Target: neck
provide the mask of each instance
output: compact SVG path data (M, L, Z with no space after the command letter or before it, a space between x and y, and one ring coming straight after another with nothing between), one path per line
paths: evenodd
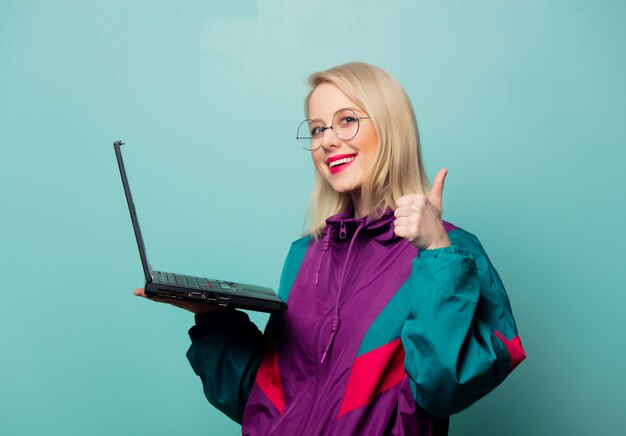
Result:
M362 199L360 191L355 193L351 193L352 202L354 209L354 218L361 218L369 214L369 211L366 210L364 203Z

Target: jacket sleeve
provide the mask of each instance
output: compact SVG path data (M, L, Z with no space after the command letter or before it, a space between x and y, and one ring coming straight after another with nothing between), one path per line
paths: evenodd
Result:
M499 276L476 237L462 229L456 228L449 233L452 246L437 249L420 251L412 266L411 277L411 313L404 326L401 336L405 352L405 370L409 377L414 397L418 405L436 417L442 418L461 411L495 388L525 357L517 332L507 295Z
M253 385L256 373L263 356L264 344L262 335L256 325L250 321L246 312L230 309L220 309L203 315L196 315L196 323L189 332L192 343L187 353L187 357L194 371L201 379L205 395L209 402L236 422L242 423L243 411Z
M194 371L201 379L206 397L211 404L238 423L242 422L243 412L254 384L257 372L267 350L271 334L267 335L271 327L276 325L276 315L272 313L267 325L265 337L244 312L231 309L220 309L204 315L196 315L196 323L189 332L192 343L187 353L187 357ZM311 237L303 237L292 244L286 259L281 276L278 295L286 302Z

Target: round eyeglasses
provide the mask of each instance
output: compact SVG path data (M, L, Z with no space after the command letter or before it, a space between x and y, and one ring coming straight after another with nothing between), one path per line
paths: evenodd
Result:
M353 139L358 133L361 119L369 119L369 116L358 116L353 110L345 108L337 111L333 116L332 121L330 126L324 126L320 120L304 120L299 126L297 132L297 139L302 147L307 150L312 151L317 150L322 144L325 130L331 129L335 136L341 140L345 141Z

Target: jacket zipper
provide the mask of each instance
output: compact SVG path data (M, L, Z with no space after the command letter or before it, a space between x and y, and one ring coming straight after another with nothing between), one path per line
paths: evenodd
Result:
M302 429L302 436L309 434L309 425L313 416L313 412L317 410L319 388L320 362L318 357L319 343L319 338L322 326L334 312L334 308L331 308L321 319L316 331L314 354L315 366L315 384L312 409ZM340 224L340 231L339 235L341 239L346 239L347 233L345 224L342 220ZM339 288L337 292L342 291ZM346 274L350 270L346 270ZM337 304L341 304L340 300ZM350 296L347 300L351 298Z

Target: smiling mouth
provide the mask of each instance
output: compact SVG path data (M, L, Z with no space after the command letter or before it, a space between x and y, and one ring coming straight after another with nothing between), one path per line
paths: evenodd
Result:
M345 169L356 159L356 155L352 155L338 159L328 162L329 169L332 174L335 174Z
M356 156L351 156L353 157L349 157L337 160L334 161L329 163L329 167L333 168L333 167L350 162L354 160Z

